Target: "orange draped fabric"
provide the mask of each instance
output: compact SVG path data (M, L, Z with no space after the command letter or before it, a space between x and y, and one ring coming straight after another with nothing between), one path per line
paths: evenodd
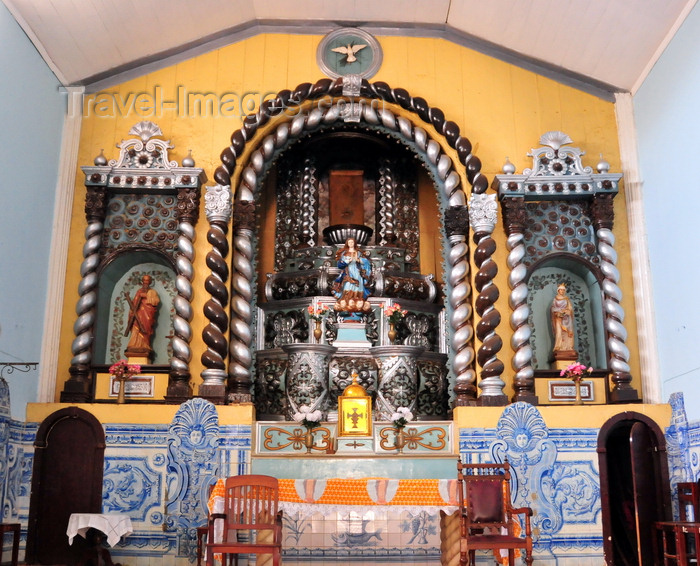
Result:
M280 503L332 505L346 505L367 506L384 505L401 507L412 506L452 507L458 505L457 480L422 479L400 479L370 478L352 479L335 478L326 480L316 479L279 479ZM219 480L211 493L210 506L213 498L224 496L223 480Z

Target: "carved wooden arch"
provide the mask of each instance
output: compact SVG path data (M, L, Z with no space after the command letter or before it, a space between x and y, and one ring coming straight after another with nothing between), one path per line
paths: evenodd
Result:
M459 161L464 166L473 194L482 195L488 187L488 180L481 173L481 161L471 153L473 145L461 134L456 122L447 121L439 108L430 107L424 99L411 97L405 89L391 89L386 83L362 81L359 91L348 97L344 78L334 80L322 79L314 84L304 82L293 91L283 89L274 99L266 100L257 113L245 117L243 127L232 134L231 145L221 153L221 163L214 176L219 188L226 187L230 192L233 173L240 165L241 171L234 194L234 246L230 332L230 344L226 345L225 332L229 317L225 309L228 298L225 282L229 274L222 261L229 248L224 242L227 227L221 215L207 215L212 226L208 238L215 248L206 258L213 275L207 279L207 287L213 298L205 304L205 315L210 321L202 333L208 349L202 357L205 390L214 385L225 369L224 359L228 353L228 402L250 402L253 292L252 283L254 248L252 238L255 228L255 199L259 177L274 154L302 132L343 119L337 100L351 107L357 100L382 101L397 106L417 116L435 129L448 146L456 150ZM467 234L469 226L466 222L462 229L453 231L448 236L449 256L447 277L452 290L449 297L452 331L461 338L451 345L453 352L452 362L456 378L455 389L464 399L458 399L456 404L468 404L476 398L473 341L472 313L469 297ZM426 131L386 108L378 110L360 108L358 118L367 128L383 127L403 137L423 161L435 167L438 185L442 186L447 202L446 216L456 208L466 208L465 195L451 159L444 154L439 143L430 138ZM271 120L282 116L275 134L256 141L257 148L249 151L249 145ZM302 110L323 97L324 101L304 114ZM290 108L297 109L296 115L284 114ZM237 164L245 154L248 162Z
M638 542L639 564L653 564L652 540L655 535L653 528L653 521L671 520L670 486L666 445L664 434L656 422L644 414L634 411L627 411L611 417L600 429L597 444L601 497L604 554L606 564L615 565L615 559L613 507L620 507L614 503L610 475L609 471L614 457L619 455L619 449L609 456L607 445L612 433L624 427L632 434L634 425L645 426L642 437L646 431L649 444L643 451L651 460L651 469L635 469L643 472L633 483L633 489L636 494L634 511L639 527ZM637 486L637 480L642 484Z
M214 178L219 185L230 186L232 176L238 161L260 128L287 110L297 108L309 101L317 100L327 96L336 97L343 97L344 82L342 77L334 80L323 78L314 84L302 83L292 91L286 89L279 92L275 98L264 101L257 113L246 116L241 129L235 131L231 137L231 145L221 153L222 164L216 170ZM475 193L480 194L485 192L488 186L488 180L481 173L481 162L472 152L472 143L465 137L461 136L459 127L455 122L446 120L443 111L436 107L430 107L425 99L418 97L413 97L403 88L392 89L387 83L381 82L370 83L363 78L358 97L371 100L380 100L395 104L419 117L424 122L433 126L451 147L456 150L461 163L466 169L467 177Z
M77 407L67 407L51 414L41 424L36 435L28 525L26 556L27 563L55 564L68 564L76 559L68 544L65 532L70 514L76 512L100 513L102 508L102 486L104 462L105 434L101 423L90 413Z

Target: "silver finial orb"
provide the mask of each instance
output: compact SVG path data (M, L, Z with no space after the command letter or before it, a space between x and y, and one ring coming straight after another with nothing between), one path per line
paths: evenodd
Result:
M599 173L603 174L608 172L610 168L610 164L605 160L603 159L603 155L601 152L600 156L600 160L597 165L596 167L598 172Z
M97 166L106 166L107 164L107 160L105 156L104 157L103 149L101 149L100 154L94 158L94 164Z
M193 167L195 166L195 162L193 158L192 157L192 152L191 150L192 149L188 150L188 154L182 161L182 166L185 167Z
M515 173L516 168L514 164L509 161L509 157L506 157L506 160L502 168L503 173L509 175Z

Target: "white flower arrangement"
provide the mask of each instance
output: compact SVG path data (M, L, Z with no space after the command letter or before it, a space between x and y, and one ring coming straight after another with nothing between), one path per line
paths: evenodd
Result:
M311 411L310 407L303 405L298 409L300 410L293 415L293 420L300 423L310 430L321 425L320 424L322 419L322 412L319 410Z
M391 419L393 425L396 429L400 429L406 426L409 422L413 420L414 416L412 412L408 408L404 407L399 407L396 412L392 414Z

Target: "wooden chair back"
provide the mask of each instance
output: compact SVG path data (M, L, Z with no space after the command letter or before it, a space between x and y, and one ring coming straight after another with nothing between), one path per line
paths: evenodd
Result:
M694 482L681 482L677 484L679 508L680 522L695 522L699 520L698 512L700 511L700 491L698 483Z
M460 564L475 564L475 550L484 549L490 550L507 549L509 554L509 564L514 564L515 549L524 549L526 565L532 564L532 542L530 520L532 513L530 508L513 508L511 502L510 484L511 478L509 462L492 464L464 464L458 460L458 490L460 510ZM517 518L513 515L524 515L525 533L515 533Z
M222 564L226 564L226 556L234 556L236 565L238 554L272 554L274 566L280 565L282 541L282 517L279 509L279 494L278 479L263 475L242 475L230 477L225 480L225 489L223 514L216 517L219 518L223 516L224 524L222 541L207 542L207 565L212 566L214 553L222 555Z

